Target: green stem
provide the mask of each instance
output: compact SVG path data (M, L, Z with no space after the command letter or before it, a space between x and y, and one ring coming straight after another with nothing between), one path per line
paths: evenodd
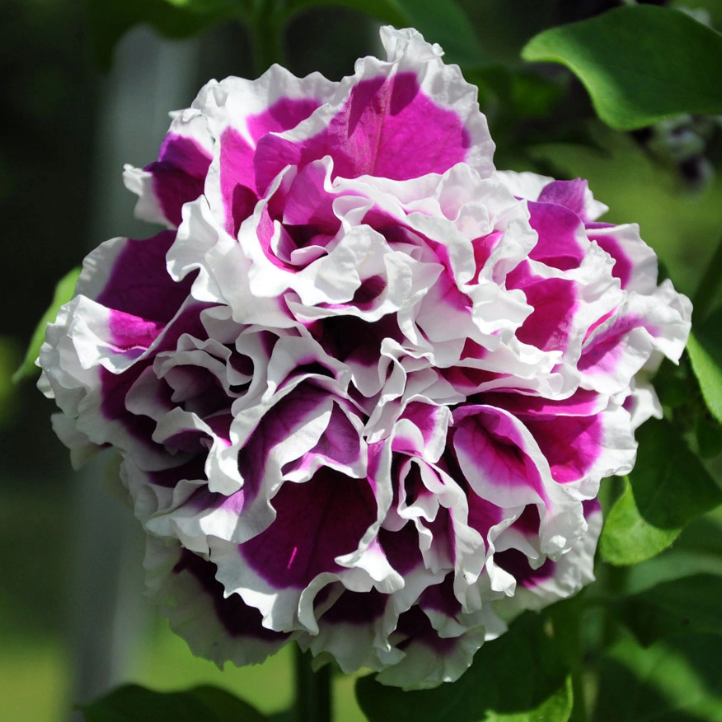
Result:
M582 633L582 619L584 608L583 595L579 594L575 598L559 603L548 609L552 624L554 637L564 653L571 672L572 679L573 707L569 722L587 722L588 718L585 684L585 671L583 655Z
M273 0L263 0L257 3L249 24L253 53L254 70L257 77L259 76L275 63L286 66L284 39L286 19L274 6Z
M311 666L311 653L303 653L296 647L295 652L295 678L296 688L295 711L295 722L331 722L332 718L331 699L331 670L330 665L326 665L315 673Z
M626 589L629 575L629 567L619 566L614 566L607 563L605 571L605 590L609 599L614 600L618 599L623 596ZM601 642L603 649L606 649L614 643L618 636L619 627L614 617L615 611L613 606L609 606L605 611Z
M599 570L599 584L606 598L612 600L617 599L625 593L629 574L629 567L621 566L615 566L606 562ZM609 513L614 503L618 501L625 489L625 485L630 482L625 477L613 476L603 486L603 497L602 504L605 516ZM601 644L604 651L616 640L618 628L614 618L614 606L607 606L604 612Z
M705 272L701 280L694 296L693 302L695 322L700 323L706 315L716 296L719 291L719 287L722 280L722 238L708 264Z

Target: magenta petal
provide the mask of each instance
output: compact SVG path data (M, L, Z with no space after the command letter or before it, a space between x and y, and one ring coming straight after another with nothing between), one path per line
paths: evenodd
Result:
M388 561L395 570L403 575L424 563L419 546L419 535L413 523L408 522L398 531L391 531L382 528L379 532L378 539Z
M428 173L442 173L466 158L470 145L469 134L460 118L454 111L442 108L421 91L415 73L398 73L390 78L378 77L361 81L354 86L346 104L321 133L305 141L297 142L275 135L267 135L259 141L256 156L256 175L259 190L264 191L285 165L304 165L328 155L334 159L334 175L349 178L368 174L398 180L420 177Z
M301 122L310 116L319 106L320 102L314 98L282 98L275 103L265 111L256 115L249 116L247 120L247 126L252 138L255 142L265 135L272 132L281 132L295 127Z
M547 502L547 497L542 477L536 463L525 450L526 442L517 426L509 415L490 407L470 407L463 410L465 415L457 425L453 440L461 468L472 487L481 483L504 490L505 495L516 492L519 501L532 501L524 492L525 487L532 492L532 496Z
M130 358L137 356L150 347L161 331L163 326L153 321L148 321L139 317L119 311L111 311L108 320L109 330L114 346L119 350L125 351Z
M458 643L456 638L441 638L432 626L430 621L419 606L415 606L399 617L397 631L404 639L396 645L403 650L413 643L420 643L433 649L435 653L442 656L452 654Z
M175 314L187 297L193 279L189 278L179 283L175 282L167 273L166 254L176 238L173 231L165 231L145 240L126 240L123 248L116 258L104 287L94 300L106 307L142 318L167 323Z
M129 390L142 371L144 366L138 365L121 375L114 375L101 366L100 373L102 392L101 412L107 421L119 421L138 440L145 444L156 446L151 440L156 425L153 420L145 416L138 416L128 411L125 400Z
M328 464L334 463L339 465L350 466L357 462L361 456L361 442L358 430L353 425L349 419L338 406L334 405L328 427L319 441L306 455L307 459L316 458L323 460Z
M192 139L187 136L168 134L162 144L158 161L150 164L143 169L153 174L153 187L163 212L167 219L178 227L181 222L181 209L184 204L194 200L202 194L206 176L211 160L208 152Z
M615 261L612 271L612 275L620 280L622 289L626 288L632 275L633 265L632 261L625 253L618 241L611 235L588 230L588 235L590 239L596 241L598 245L613 257Z
M531 213L530 224L539 236L538 242L529 255L532 260L542 261L549 266L562 270L568 270L579 266L586 252L585 244L584 227L579 217L573 212L562 206L537 202L529 202L528 206Z
M225 598L223 585L215 579L216 568L214 564L184 549L178 562L173 569L174 574L188 572L199 582L204 592L212 599L218 620L231 637L249 637L269 641L283 641L288 635L268 629L262 625L262 615L258 610L247 605L238 594L233 594Z
M285 482L272 501L277 513L276 519L268 529L239 547L239 551L250 566L270 584L278 588L296 587L303 588L320 573L341 570L334 558L354 551L366 531L376 518L376 503L368 481L350 478L332 469L320 468L309 482L299 483Z
M359 593L346 590L339 598L323 615L321 619L322 624L333 623L343 623L359 625L369 624L382 617L386 609L389 597L375 590Z
M126 401L127 395L145 369L152 364L154 356L161 352L175 349L180 335L187 333L201 339L207 335L200 321L200 312L206 305L188 303L169 325L162 327L155 323L117 311L111 311L109 321L109 331L115 346L127 358L138 360L121 373L113 373L101 365L99 369L102 414L108 421L120 421L128 432L145 446L158 447L152 440L156 422L144 415L137 415L129 411ZM124 297L115 288L115 300Z
M555 564L552 560L548 559L536 570L531 567L527 556L517 549L509 549L502 552L497 552L494 556L494 560L497 565L509 573L515 578L517 583L529 588L536 586L539 583L550 578L554 575L555 568Z
M612 377L618 364L622 361L627 351L625 342L628 335L638 329L644 329L654 336L658 334L659 330L645 319L634 314L619 315L602 331L585 341L584 349L578 364L579 369L590 374L607 374Z
M602 450L603 433L602 414L596 416L586 417L551 417L546 420L527 420L526 424L550 465L552 477L558 482L563 483L583 478L588 471L592 469Z
M469 514L468 519L469 526L479 532L482 536L484 540L488 539L489 530L503 520L503 510L497 505L487 501L476 494L472 493L468 495Z
M242 222L251 215L258 199L255 186L255 180L253 172L253 162L254 150L248 142L239 132L232 128L228 128L220 138L220 174L221 192L226 216L225 229L235 237Z
M569 280L558 278L540 278L526 271L526 263L510 274L508 281L509 287L522 289L525 294L527 303L534 309L517 332L517 337L525 343L533 345L542 350L565 350L573 327L574 315L576 308L576 296L575 283Z
M311 331L327 353L350 365L358 364L367 368L379 364L380 346L385 338L400 339L401 335L395 315L388 315L373 323L366 322L355 316L334 316L324 320L322 324L311 327Z
M453 619L462 612L462 608L454 593L454 574L448 574L442 583L428 587L421 595L419 599L419 604L422 609L440 612Z
M584 515L587 520L590 517L595 514L601 513L602 511L601 503L596 498L582 501L583 507Z
M594 414L606 408L607 400L596 392L580 389L567 399L554 400L519 394L506 394L488 393L483 396L485 403L505 409L527 422L525 417L544 417L555 418L559 416L586 416Z
M322 232L332 235L336 233L341 223L333 212L332 205L334 196L325 190L326 168L322 162L314 162L300 170L293 182L283 202L283 223L292 226L311 226L317 233Z
M237 461L239 471L244 481L243 489L247 504L255 499L261 488L268 458L274 448L302 426L310 414L314 413L325 397L313 388L297 388L268 411L252 434L250 438L239 451Z
M583 220L587 220L585 216L585 196L588 185L586 180L579 179L568 181L554 181L545 186L540 193L538 200L539 203L548 203L563 206L573 212Z

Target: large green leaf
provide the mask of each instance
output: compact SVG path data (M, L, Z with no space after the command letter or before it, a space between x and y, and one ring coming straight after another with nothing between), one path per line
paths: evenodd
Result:
M51 303L38 324L34 332L22 363L12 377L12 381L16 383L22 379L35 377L40 371L35 363L45 338L47 324L54 321L60 307L72 299L81 268L77 267L66 274L58 283Z
M119 39L132 27L139 24L147 24L163 35L170 38L185 38L198 34L216 23L234 16L243 17L247 11L247 0L87 0L87 12L90 31L90 41L94 56L101 68L108 70L111 66L114 48Z
M266 722L267 718L250 705L224 690L210 686L200 686L186 691L165 693L153 691L138 685L126 685L115 690L92 703L80 707L86 722Z
M621 599L617 603L617 618L621 617L642 644L649 645L661 639L681 634L702 633L722 634L722 577L710 574L696 574L655 585L651 588L640 593Z
M457 682L426 691L404 692L398 688L386 687L375 682L372 675L358 679L355 692L361 708L371 722L386 722L390 720L412 720L420 722L530 722L540 720L547 722L566 722L571 714L572 700L570 680L557 645L545 634L542 617L527 612L512 624L508 632L496 640L486 643L476 655L473 665Z
M455 0L291 0L285 5L284 13L290 15L309 8L321 5L331 5L347 7L364 13L383 23L388 23L398 28L414 27L430 42L437 42L444 48L446 61L478 66L482 60L480 47L469 18Z
M668 421L650 420L638 432L639 449L636 464L623 494L612 508L606 520L600 542L600 550L605 560L615 565L627 565L639 563L660 553L674 541L686 524L722 503L722 492L700 461L689 449L683 439Z
M695 327L695 332L690 335L687 350L693 370L698 381L706 404L710 412L722 424L722 311L717 311L699 328Z
M697 416L695 424L695 433L700 457L704 459L712 459L722 452L722 424L706 414Z
M613 128L627 130L642 127L679 113L722 114L722 35L681 12L647 5L616 9L588 20L547 30L532 38L522 51L522 57L529 61L546 61L562 63L572 70L586 86L599 117Z
M620 640L601 661L599 666L600 678L596 707L592 722L722 722L722 638L715 635L692 634L643 648L631 637Z

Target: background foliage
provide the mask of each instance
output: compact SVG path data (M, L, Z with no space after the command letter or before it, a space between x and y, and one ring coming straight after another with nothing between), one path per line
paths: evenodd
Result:
M376 52L374 22L412 25L441 46L476 84L497 145L496 166L587 179L596 196L613 209L605 220L640 223L643 237L656 249L678 288L695 299L694 334L680 367L664 364L655 380L667 417L641 428L639 463L629 478L604 484L606 522L600 546L599 581L576 598L519 619L504 637L482 648L472 669L457 683L433 691L406 694L379 686L370 678L341 678L334 679L337 720L388 719L483 721L648 720L711 722L722 720L722 526L720 481L722 466L722 313L719 289L722 272L722 185L714 171L721 167L722 53L722 4L711 0L670 3L699 11L695 17L657 4L606 0L334 0L89 0L84 7L66 0L6 0L0 7L0 204L4 226L5 301L0 340L0 536L4 584L0 588L0 720L63 720L71 683L68 639L77 578L72 573L77 482L69 478L66 454L50 433L47 406L28 382L12 390L9 381L34 326L50 302L55 283L104 237L90 237L99 184L120 183L119 176L98 175L109 151L93 140L117 46L144 25L172 39L196 37L195 89L212 76L259 74L273 60L281 60L300 76L316 69L335 79L352 71L354 58ZM286 650L260 668L219 672L196 659L156 620L119 678L159 689L192 691L161 697L139 687L127 687L84 709L89 722L129 719L139 704L158 722L188 718L257 720L282 713L291 702L290 658ZM247 699L250 705L206 686L215 683ZM141 166L152 158L123 158ZM112 232L133 234L131 223Z

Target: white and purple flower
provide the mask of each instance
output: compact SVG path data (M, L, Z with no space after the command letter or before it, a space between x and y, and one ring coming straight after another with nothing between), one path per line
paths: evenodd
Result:
M513 615L572 595L590 581L601 516L596 498L601 478L630 471L635 460L634 428L661 410L646 377L664 355L677 361L689 334L691 306L667 281L658 286L656 258L633 225L615 226L595 220L607 209L593 199L585 183L494 170L491 139L472 86L413 30L381 30L389 60L360 59L354 75L335 84L316 74L300 80L275 65L256 82L233 78L207 84L189 109L176 113L156 163L126 171L127 186L139 195L137 215L168 228L147 240L113 239L87 256L74 299L62 308L41 351L42 386L63 411L53 418L56 430L78 464L100 446L118 450L122 479L148 536L147 588L195 652L221 663L258 663L290 640L311 651L319 664L334 660L347 672L370 666L384 683L415 689L459 678L484 640L500 635Z

